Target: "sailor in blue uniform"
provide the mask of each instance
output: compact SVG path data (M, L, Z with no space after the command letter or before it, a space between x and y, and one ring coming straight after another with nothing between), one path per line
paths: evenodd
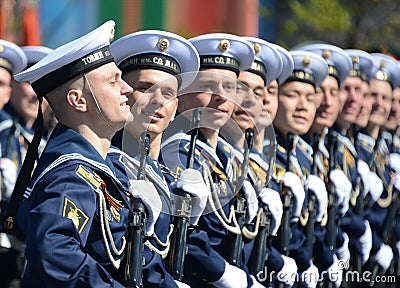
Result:
M56 49L36 64L15 76L17 81L31 83L39 98L46 97L60 123L54 130L38 163L26 190L22 186L23 200L18 212L18 224L26 240L26 252L27 264L22 283L23 287L125 287L125 264L123 258L127 241L125 237L131 213L131 196L116 177L113 165L107 155L112 136L128 122L133 120L127 100L133 90L121 77L121 72L115 64L108 46L114 35L114 21L110 20L91 32ZM29 152L35 151L39 142L34 142L29 147L25 163L35 160ZM158 195L153 185L148 185L143 188L154 197ZM3 228L12 228L14 218L10 215ZM19 176L19 181L25 175L24 165ZM37 130L34 139L40 139L40 130Z
M247 263L249 270L257 279L265 285L273 285L269 276L279 273L283 276L279 279L288 286L292 286L294 281L292 276L297 274L297 267L294 260L289 257L281 255L277 249L273 247L271 241L276 234L281 222L282 212L282 203L279 192L267 187L271 177L275 155L275 135L272 123L277 107L277 95L268 95L267 87L273 82L277 83L276 79L283 74L287 75L291 73L293 66L292 58L286 50L276 45L257 38L245 37L253 45L255 52L255 60L251 68L240 72L238 80L246 86L238 88L238 96L245 94L244 100L239 108L232 113L232 117L244 133L247 126L254 126L254 145L250 152L250 162L248 178L259 198L257 217L245 228L253 232L245 234L244 249L245 257L250 257ZM251 98L247 95L251 91L262 100L261 112L253 108ZM268 239L261 235L261 225L270 222L269 231L265 232ZM243 138L238 141L234 141L239 148L243 145ZM262 259L263 267L254 267ZM243 115L243 111L250 115L250 119ZM267 239L267 241L258 243L259 239ZM256 236L254 231L258 231ZM285 58L283 61L281 55Z
M372 243L371 229L368 221L364 219L363 213L355 209L357 195L364 193L364 189L360 192L363 185L357 170L358 162L358 154L354 145L350 137L352 130L352 125L357 124L357 116L359 115L364 97L363 92L363 81L368 78L375 66L375 62L369 54L360 50L344 50L351 57L352 65L350 72L343 81L339 94L339 98L341 102L342 108L337 118L333 128L337 133L338 146L337 153L337 160L339 168L344 172L352 184L349 207L345 215L341 218L340 227L350 238L349 244L349 248L352 253L351 258L352 269L361 272L361 267L368 259ZM347 199L350 196L346 195Z
M29 83L20 83L16 81L12 81L12 94L9 102L2 111L6 114L9 119L0 123L0 141L2 157L10 159L14 164L6 165L7 172L10 173L11 168L16 167L16 171L20 170L28 147L33 137L34 132L33 125L36 119L38 108L38 102L36 94ZM50 52L53 51L49 48L40 46L26 46L21 48L27 61L27 65L24 69L29 67L36 63ZM2 205L5 205L3 212L5 211L10 195L5 195L2 199ZM10 178L6 180L10 183L7 188L11 194L14 185ZM39 150L43 150L46 141L41 141Z
M329 172L329 156L328 149L325 145L328 135L327 136L328 129L332 127L339 113L340 109L339 93L340 85L344 79L350 72L352 65L350 56L343 50L339 47L328 44L309 44L298 48L319 54L327 61L329 73L320 86L322 99L313 123L308 133L302 136L304 146L309 148L304 150L312 152L309 156L315 169L314 173L326 181L332 181L334 187L335 199L337 199L338 212L336 218L340 218L347 212L349 199L351 190L351 184L343 172L337 169ZM335 253L338 259L348 263L350 259L350 252L348 246L348 236L339 227L337 232ZM325 215L323 221L319 223L319 229L321 233L326 227L328 215ZM320 241L320 247L325 248L326 243L319 237L315 238ZM318 151L312 151L315 146ZM319 248L319 253L323 250ZM317 240L315 245L318 245Z
M374 185L369 176L369 185L371 188L369 208L366 215L371 225L373 233L373 243L370 260L367 264L368 269L372 270L374 266L379 265L380 269L380 273L384 273L389 267L393 258L393 252L388 239L384 239L383 230L388 213L388 208L392 201L394 181L391 178L391 168L388 162L390 150L383 138L384 134L384 126L389 116L391 110L393 89L400 85L400 67L395 59L387 55L373 52L372 57L379 63L379 67L370 80L370 90L374 100L370 117L367 125L364 130L363 138L359 137L360 150L364 152L362 156L364 161L368 163L369 168L376 172L383 183L383 187L378 191L381 193L372 193Z
M161 141L164 132L175 115L178 103L178 90L186 88L195 77L199 67L199 59L197 51L189 41L176 34L154 30L150 30L129 34L111 44L111 51L117 64L123 72L123 79L134 88L133 99L130 103L134 117L134 121L126 126L122 132L121 146L117 149L112 147L108 154L116 167L117 177L121 180L125 187L129 187L129 180L136 179L136 172L139 165L138 156L132 146L137 147L135 143L139 142L141 133L146 130L150 137L150 149L147 157L146 178L154 184L162 201L162 210L154 227L154 231L150 231L144 248L143 283L144 287L187 287L187 285L174 280L173 276L168 273L165 260L171 250L170 239L173 227L174 203L172 194L162 172L162 167L158 161ZM207 189L198 171L186 171L185 174L191 173L194 177L198 176L199 181L195 187L192 183L186 183L185 189L199 193L204 193ZM192 207L192 211L199 210L199 207ZM186 180L180 178L181 182Z
M220 128L228 122L237 102L236 90L237 86L237 77L240 71L249 69L254 59L254 51L252 45L244 39L235 35L220 33L202 35L188 40L198 49L200 57L200 71L194 82L179 99L178 110L179 114L173 122L183 123L185 118L190 119L193 109L200 107L202 112L200 133L196 145L195 159L193 168L201 171L204 180L210 193L205 211L199 220L197 229L193 230L187 238L188 250L185 260L185 272L184 281L194 287L203 287L208 283L218 287L250 287L260 285L248 273L243 256L235 262L228 263L231 259L230 255L233 251L232 240L242 232L236 220L232 199L237 191L234 182L237 177L233 168L232 161L234 150L230 144L218 136ZM171 133L169 138L163 143L161 156L164 165L170 169L170 176L166 175L168 181L173 181L174 173L178 173L184 169L189 147L190 136L184 133L189 130L183 129L182 133Z
M301 151L302 146L296 145L299 135L305 134L309 129L314 118L317 105L316 89L328 73L328 65L322 57L314 53L299 50L290 52L294 62L294 70L280 86L278 111L273 123L276 131L278 144L273 187L279 191L281 182L293 191L294 198L290 222L290 229L292 234L289 247L289 255L295 259L300 275L301 282L309 287L315 287L319 278L318 268L313 264L312 257L305 247L305 237L304 228L300 220L303 208L303 203L308 199L304 191L307 187L317 192L317 207L320 215L326 208L326 190L323 181L308 181L308 175L311 168L306 154ZM282 239L282 234L290 232L281 227L278 239ZM296 134L292 140L288 137L289 131ZM289 160L291 171L285 171ZM279 241L275 241L275 245L280 245ZM288 148L291 140L292 148Z
M3 109L11 97L12 91L13 74L21 71L26 68L27 59L21 48L13 43L4 40L0 40L0 81L1 85L0 90L0 131L2 131L13 123L12 116ZM13 135L9 133L0 133L0 212L3 216L14 187L20 162L20 158L18 154L12 152L16 151L14 148L18 142L15 144ZM12 239L10 240L7 234L0 233L0 245L1 249L0 258L0 286L5 287L9 287L9 282L13 279L19 279L21 276L21 268L17 266L19 255L19 250ZM4 219L1 215L0 219Z

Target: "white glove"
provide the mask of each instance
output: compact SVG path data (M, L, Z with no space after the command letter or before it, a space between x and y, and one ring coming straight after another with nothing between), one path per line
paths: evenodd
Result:
M368 221L366 219L364 222L366 229L365 231L358 239L360 242L362 257L362 264L363 264L368 260L371 248L372 248L372 232Z
M375 255L372 256L372 259L378 263L379 265L383 270L383 274L385 273L390 266L392 260L394 255L392 250L391 247L383 243Z
M398 243L397 241L395 245L399 256L400 254L400 241L398 241Z
M305 287L310 288L314 288L317 286L319 278L319 273L318 269L315 265L311 264L311 265L308 269L303 272L300 273L300 280L302 284L304 284Z
M400 173L395 173L394 182L394 184L393 184L395 188L399 191L400 191Z
M329 177L333 184L335 188L335 192L337 197L338 205L340 214L343 215L346 213L349 208L349 201L351 193L352 188L352 184L343 171L338 169L334 169L330 174Z
M197 225L198 221L204 210L206 206L208 198L211 192L206 185L200 172L194 169L188 168L180 173L179 177L176 184L176 187L185 191L193 196L191 200L192 206L190 224Z
M281 223L282 216L283 212L283 205L280 196L278 192L272 189L268 188L263 188L259 196L260 196L262 202L266 205L267 205L270 212L272 216L271 227L271 235L276 235L277 232Z
M362 160L358 160L357 165L357 171L360 176L362 182L364 187L364 191L362 191L364 197L368 192L370 188L368 179L371 171L370 170L367 163L366 162Z
M369 185L368 183L369 191L367 192L371 195L371 199L373 202L374 203L379 199L384 189L382 181L378 175L374 172L370 171L368 178Z
M329 268L327 270L327 275L330 282L334 283L335 287L338 288L339 288L342 282L343 276L343 269L344 267L343 262L338 260L336 256L337 255L333 255L333 262Z
M130 180L130 184L129 191L133 197L141 199L147 210L146 217L147 217L146 228L146 236L151 236L154 232L154 227L157 220L159 216L162 206L161 199L153 183L145 180Z
M285 284L285 287L291 287L293 286L296 279L297 271L297 266L295 260L289 257L282 255L283 261L284 259L284 264L282 268L277 274L277 280Z
M298 219L300 215L302 209L305 196L304 188L300 178L295 174L292 172L286 172L282 180L284 185L292 190L294 198L293 205L293 214L292 216Z
M239 268L229 264L229 263L225 262L225 269L223 274L220 279L214 282L210 282L210 285L211 284L218 288L246 288L248 284L247 283L247 277L246 272Z
M328 203L328 195L324 181L317 176L313 175L309 175L307 178L308 189L316 196L317 204L316 222L321 222L324 215L326 211Z
M175 280L173 281L177 284L178 288L190 288L190 286L184 283L177 280Z
M3 182L5 186L5 190L6 192L5 197L10 198L14 188L17 177L17 167L14 162L10 159L6 158L0 158L0 167L3 179Z
M389 158L389 164L391 168L396 173L400 171L400 154L396 153L390 153Z
M243 184L243 191L245 195L246 201L247 211L246 215L247 223L251 223L251 222L255 217L257 214L259 208L258 203L257 196L255 190L251 184L248 180L245 180Z
M250 276L253 281L253 284L249 287L254 288L265 288L265 286L264 286L256 280L256 278L252 275L250 275Z
M341 260L345 267L348 267L349 265L350 257L350 253L348 245L349 245L349 238L347 234L343 232L344 241L342 245L336 249L336 254L339 260Z

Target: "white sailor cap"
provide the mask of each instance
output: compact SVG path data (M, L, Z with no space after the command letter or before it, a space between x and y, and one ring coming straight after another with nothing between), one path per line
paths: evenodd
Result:
M252 37L243 37L253 45L255 55L255 59L252 64L250 68L245 70L256 74L262 77L265 81L265 85L269 85L272 81L278 78L282 71L283 63L279 52L268 42L264 40L258 38Z
M44 95L67 81L80 74L87 72L103 65L114 61L109 49L109 45L114 36L114 30L115 22L110 20L99 27L85 35L73 41L61 46L54 50L30 68L16 75L15 80L22 82L30 82L35 91L39 95Z
M181 89L186 88L194 79L197 73L187 73L189 72L198 72L200 62L198 53L194 46L186 39L174 33L156 30L146 30L127 35L117 40L110 45L110 49L118 66L124 72L136 69L157 69L175 75L179 75L178 79Z
M282 72L278 75L277 79L278 83L283 83L289 76L293 71L294 67L294 63L293 59L291 55L286 49L281 46L274 43L270 43L280 54L283 66L282 68Z
M37 63L51 52L53 51L53 49L43 46L22 46L21 48L25 54L27 58L28 64L27 63L27 68Z
M368 53L362 50L356 49L346 49L345 51L351 58L352 64L352 68L350 71L348 76L355 77L360 77L364 81L369 81L370 77L373 77L373 75L379 67L378 62Z
M196 48L200 56L200 68L214 68L225 69L233 71L238 75L241 70L245 70L251 67L255 56L253 46L245 39L236 35L224 33L211 33L202 35L189 39L189 40Z
M352 62L350 57L344 50L339 47L330 44L322 43L315 43L296 47L296 49L308 51L313 52L323 57L327 61L328 67L328 71L329 75L337 79L339 86L348 75L352 67Z
M328 65L324 58L317 54L312 52L301 50L294 50L289 52L293 59L294 63L294 67L293 71L285 81L299 81L311 84L316 87L320 85L324 79L328 76Z
M397 61L392 57L388 55L381 53L371 53L371 56L377 61L379 66L375 73L374 72L373 78L380 80L388 81L391 85L393 89L394 89L400 86L400 67Z
M4 40L0 40L0 67L5 69L11 73L12 75L20 72L25 69L27 64L27 60L25 55L21 48L17 45L11 42Z

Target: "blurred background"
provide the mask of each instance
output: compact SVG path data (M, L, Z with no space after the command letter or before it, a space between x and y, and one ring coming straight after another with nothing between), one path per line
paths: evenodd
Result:
M188 38L204 33L215 32L226 32L239 35L256 36L288 48L305 41L316 41L327 42L345 48L356 48L371 52L383 52L400 58L400 0L231 0L0 0L0 38L14 42L20 45L42 45L55 48L88 32L109 19L116 21L116 39L129 33L145 29L159 29L174 32Z

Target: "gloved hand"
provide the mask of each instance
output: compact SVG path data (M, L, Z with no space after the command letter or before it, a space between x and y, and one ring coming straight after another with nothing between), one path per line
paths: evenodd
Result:
M336 256L337 255L333 255L333 262L329 268L327 270L327 274L329 281L333 282L336 288L339 288L342 282L343 276L343 269L344 267L343 262L339 261Z
M17 177L17 168L15 164L11 159L5 158L0 158L0 170L2 170L3 183L4 183L6 194L4 195L8 198L10 198L14 188Z
M393 259L393 255L394 255L392 250L391 247L383 243L375 255L372 256L372 260L376 261L378 264L382 269L384 274L390 266L391 262Z
M400 173L395 173L394 181L393 185L399 192L400 190Z
M293 206L293 215L292 215L297 221L299 217L302 209L305 196L304 188L300 178L295 174L292 172L286 172L282 180L283 181L283 185L291 189L293 193L293 199L294 197Z
M283 212L283 205L280 196L278 192L272 189L268 188L263 188L259 196L262 202L263 203L268 206L268 208L272 216L271 227L270 226L271 231L271 235L276 235L277 232L281 223L282 216Z
M400 154L396 153L390 153L389 158L389 164L392 170L396 173L400 171Z
M197 225L198 221L204 210L206 206L208 198L211 192L206 185L200 172L194 169L188 168L180 173L179 177L176 184L176 187L183 190L193 196L191 200L192 206L190 224Z
M243 184L243 191L245 195L246 201L247 211L246 215L247 223L251 223L251 222L255 217L257 214L259 208L258 203L257 196L255 190L251 184L248 180L245 180Z
M249 287L254 288L263 288L266 286L264 286L256 280L256 278L252 275L250 275L251 278L253 282L253 284Z
M155 187L151 182L144 180L130 180L129 192L131 193L133 197L141 199L143 203L146 208L146 215L147 219L146 226L146 230L145 232L146 236L151 236L154 232L154 227L157 220L159 216L162 206L161 199Z
M291 287L293 286L296 279L297 271L297 266L295 260L289 257L282 255L283 261L284 259L284 264L282 268L277 274L277 280L285 284L285 287Z
M308 189L316 196L317 204L316 222L321 222L324 215L326 211L328 203L328 196L326 188L324 181L317 176L313 175L309 175L307 178Z
M345 267L348 267L349 265L350 257L350 253L348 245L349 245L349 238L347 234L343 232L344 241L342 245L336 249L336 254L338 259L342 261L343 264L344 262Z
M368 192L371 196L371 201L374 203L379 199L384 189L382 181L378 175L374 172L370 171L368 178L369 185L368 183L369 190Z
M214 282L210 282L210 285L211 284L218 288L246 288L248 284L247 283L247 277L246 272L239 268L229 264L229 263L225 262L225 269L223 274L220 279Z
M363 185L364 191L362 191L365 198L366 193L367 194L370 188L369 185L368 177L369 177L371 171L370 170L367 163L366 162L362 160L358 160L357 163L357 171L360 176Z
M335 169L330 173L329 178L330 180L333 184L335 189L334 189L337 197L338 207L339 211L342 216L346 213L349 208L349 201L351 193L352 185L350 181L342 170Z
M175 280L173 281L177 284L178 288L190 288L190 286L184 283L177 280Z
M366 220L364 221L365 227L365 231L358 239L359 243L360 241L361 250L362 264L363 264L368 260L371 248L372 248L372 232L368 221Z
M311 264L311 265L308 269L303 272L300 273L300 278L299 278L304 287L310 288L314 288L317 286L319 277L319 273L318 269L315 265Z

